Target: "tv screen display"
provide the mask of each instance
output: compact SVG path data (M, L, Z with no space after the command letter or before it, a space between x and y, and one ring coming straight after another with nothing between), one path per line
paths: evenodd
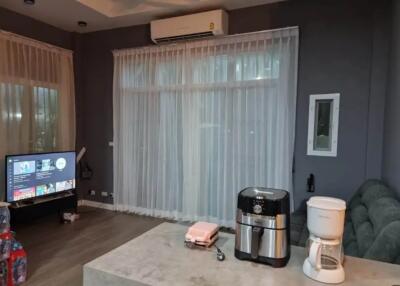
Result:
M8 202L14 202L71 190L75 188L75 179L76 157L75 152L55 152L53 153L47 153L23 155L12 155L6 156L6 193Z

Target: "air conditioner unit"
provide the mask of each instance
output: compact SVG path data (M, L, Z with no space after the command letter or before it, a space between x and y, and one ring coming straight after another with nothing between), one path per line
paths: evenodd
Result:
M151 38L154 43L158 44L168 42L218 35L226 35L228 32L228 14L223 10L214 10L211 11L176 17L152 21L151 22Z

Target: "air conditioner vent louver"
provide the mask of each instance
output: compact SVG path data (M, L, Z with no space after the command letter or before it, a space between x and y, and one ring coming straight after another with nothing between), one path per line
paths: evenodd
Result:
M222 10L215 10L211 11L205 12L195 14L165 19L157 20L151 22L151 37L152 41L158 44L199 38L211 36L222 35L228 34L228 16L226 12Z
M177 36L167 37L155 39L157 43L166 43L178 41L194 39L207 37L215 35L211 32L200 32L202 33L197 33L189 34L181 36Z

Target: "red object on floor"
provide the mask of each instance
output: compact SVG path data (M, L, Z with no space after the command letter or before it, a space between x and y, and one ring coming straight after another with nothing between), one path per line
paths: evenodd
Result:
M21 244L15 241L14 240L12 248L8 262L8 281L7 286L14 286L19 285L26 281L27 275L27 256Z

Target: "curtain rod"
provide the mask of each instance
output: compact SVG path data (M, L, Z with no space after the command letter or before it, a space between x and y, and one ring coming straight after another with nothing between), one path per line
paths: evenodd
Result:
M44 47L43 46L50 49L55 50L69 54L73 55L73 51L68 49L67 49L57 46L44 42L31 38L24 36L11 32L0 29L0 34L14 38L18 39L18 40L30 42L32 44L36 45L40 47Z
M233 34L231 34L223 36L215 37L215 38L222 39L227 39L239 36L251 35L255 35L264 33L268 32L271 33L290 30L295 29L299 29L299 26L290 26L286 27L273 29L256 31L252 32ZM183 41L181 42L176 42L159 45L154 44L152 45L148 45L129 48L120 49L116 49L112 50L113 54L125 51L137 49L150 48L154 48L158 46L166 47L170 47L178 45L186 42L188 41ZM193 40L189 42L197 42L214 39L214 38L209 38L205 37L207 38Z

